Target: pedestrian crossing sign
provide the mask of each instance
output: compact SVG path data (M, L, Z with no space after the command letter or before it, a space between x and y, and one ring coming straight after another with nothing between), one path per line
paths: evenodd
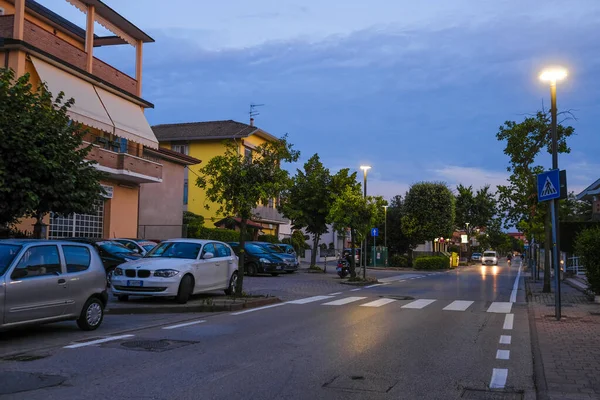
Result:
M539 201L546 201L558 198L560 197L560 172L558 168L554 170L550 170L540 174L537 176L538 198Z

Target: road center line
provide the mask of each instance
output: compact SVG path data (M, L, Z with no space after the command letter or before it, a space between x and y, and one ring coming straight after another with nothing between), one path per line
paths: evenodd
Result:
M517 302L516 301L518 287L519 281L521 275L522 263L519 267L517 275L514 282L513 287L510 298L510 302L513 303Z
M334 292L336 293L332 293L327 296L333 296L338 295L343 293L341 292Z
M92 345L105 343L111 341L118 340L130 337L131 337L135 336L131 334L127 334L123 335L108 337L101 339L94 340L87 342L74 344L62 347L72 349L88 346Z
M493 371L490 383L490 388L495 389L493 388L502 389L505 387L507 379L508 371L508 369L500 369L494 368Z
M510 350L497 350L496 359L507 360L509 360L510 356Z
M379 286L385 285L385 283L377 283L379 284L368 285L370 286L366 286L363 288L371 288Z
M278 304L274 304L256 308L251 309L243 311L232 313L229 315L239 315L252 312L258 311L270 308L281 306L285 305L287 303L276 303Z
M514 314L506 314L504 323L503 328L505 330L511 330L513 329L514 319Z
M501 335L500 337L499 344L506 344L510 345L511 343L511 335Z
M205 320L197 320L199 321L194 321L185 323L164 327L161 329L168 330L175 329L177 328L189 326L198 324L206 322Z
M362 288L358 288L350 290L351 292L360 291L361 289Z

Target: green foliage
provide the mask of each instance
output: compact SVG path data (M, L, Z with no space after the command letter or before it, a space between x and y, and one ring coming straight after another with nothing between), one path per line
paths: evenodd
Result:
M585 222L591 220L592 216L592 203L589 201L583 200L578 200L574 192L570 192L567 198L559 201L559 218L561 222Z
M205 166L200 169L196 185L206 190L206 197L209 202L217 205L217 214L225 216L235 216L241 218L239 236L240 248L243 249L246 238L247 222L252 216L252 210L260 203L267 204L269 200L274 199L287 190L291 182L288 172L280 167L283 162L295 162L299 156L299 152L293 149L293 145L287 141L285 136L279 140L265 143L257 147L252 158L247 157L239 151L239 144L232 140L224 142L225 148L224 154L212 158ZM238 274L236 293L241 294L243 290L243 274ZM244 250L240 254L240 265L244 265ZM211 208L207 203L206 208Z
M448 269L450 265L450 261L448 257L442 256L424 256L414 259L414 268L418 270L429 270Z
M408 257L404 255L399 254L395 254L390 257L388 264L392 267L410 267L410 261Z
M277 236L268 234L264 235L259 235L258 237L258 241L273 243L281 243Z
M465 229L468 235L472 236L474 230L477 228L487 227L490 221L496 213L496 201L493 194L489 191L491 186L487 185L477 190L474 194L472 186L466 187L461 184L457 185L456 208L456 225L459 230Z
M99 182L104 175L94 168L94 163L85 159L92 146L83 144L83 138L86 132L81 125L71 121L67 113L74 103L73 99L65 100L63 91L53 97L44 84L33 90L27 73L15 81L13 70L0 69L0 225L14 224L20 218L26 216L40 220L50 211L63 215L74 213L92 213L96 203L101 200L103 191Z
M437 182L421 182L412 185L404 201L404 210L405 214L402 219L402 227L403 233L409 238L412 249L419 244L429 240L430 241L438 237L450 237L454 231L455 221L455 197L445 183Z
M184 211L183 214L183 224L185 225L197 227L199 226L203 226L205 221L204 217L202 216L189 211Z
M391 199L390 204L387 210L387 238L388 250L390 254L403 254L410 250L411 246L410 240L404 233L402 227L402 219L405 214L403 204L404 202L402 196L396 195ZM379 226L380 232L385 232L385 223Z
M310 248L306 242L308 236L303 234L301 230L297 230L293 232L291 237L282 239L281 243L289 244L293 246L296 252L300 256L304 257L304 251Z
M323 250L327 250L327 245L325 243L321 243L319 246L320 249Z
M595 227L593 228L583 230L577 237L575 247L576 253L580 258L580 264L584 266L586 270L586 275L589 285L589 289L597 295L600 295L600 227Z
M240 236L240 232L235 230L226 229L218 228L209 228L202 226L198 226L193 228L188 227L188 237L192 238L214 240L225 242L239 242ZM252 240L251 234L247 233L245 240Z

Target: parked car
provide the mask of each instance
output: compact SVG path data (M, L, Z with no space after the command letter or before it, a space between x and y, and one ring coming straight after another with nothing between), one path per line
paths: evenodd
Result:
M472 261L481 261L481 259L482 255L483 254L475 252L477 253L472 253L471 258Z
M281 244L277 244L278 246L279 247L287 254L293 255L297 260L298 257L295 249L292 245L288 244L282 243Z
M97 239L91 238L69 238L63 240L89 244L93 246L100 256L110 283L111 273L117 266L125 262L139 259L141 255L131 250L120 243L112 240Z
M229 245L216 241L192 239L175 239L162 242L155 247L143 258L125 263L117 267L114 271L112 279L112 292L121 301L126 301L131 296L148 296L175 297L178 303L182 304L186 303L191 295L203 292L209 292L217 290L224 290L226 294L232 294L237 280L238 266L238 261L237 257Z
M498 260L497 253L494 251L485 251L481 259L482 264L487 265L496 265L498 264Z
M254 242L245 242L244 272L250 276L254 276L260 273L267 273L276 276L281 273L284 273L287 265L280 255L269 250L263 246L258 245ZM229 244L238 256L240 247L238 242L230 242Z
M256 244L263 247L274 254L279 257L283 260L285 264L284 269L286 273L293 273L298 270L299 266L299 262L297 257L284 251L280 244L275 244L267 242L260 242L252 241L251 243Z
M49 323L66 320L76 320L78 326L83 330L95 330L101 325L108 297L106 289L106 277L102 262L96 251L90 245L65 241L31 240L13 240L0 240L0 316L0 330L24 325Z
M153 241L150 241L142 239L118 238L113 240L123 245L134 252L141 254L142 256L145 255L157 245L157 243Z

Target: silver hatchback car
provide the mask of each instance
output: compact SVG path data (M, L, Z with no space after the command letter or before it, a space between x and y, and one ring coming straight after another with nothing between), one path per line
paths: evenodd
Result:
M93 330L99 327L102 322L108 297L106 275L101 259L92 246L75 242L40 240L0 240L0 330L31 324L40 324L68 320L76 320L79 327L84 330Z

